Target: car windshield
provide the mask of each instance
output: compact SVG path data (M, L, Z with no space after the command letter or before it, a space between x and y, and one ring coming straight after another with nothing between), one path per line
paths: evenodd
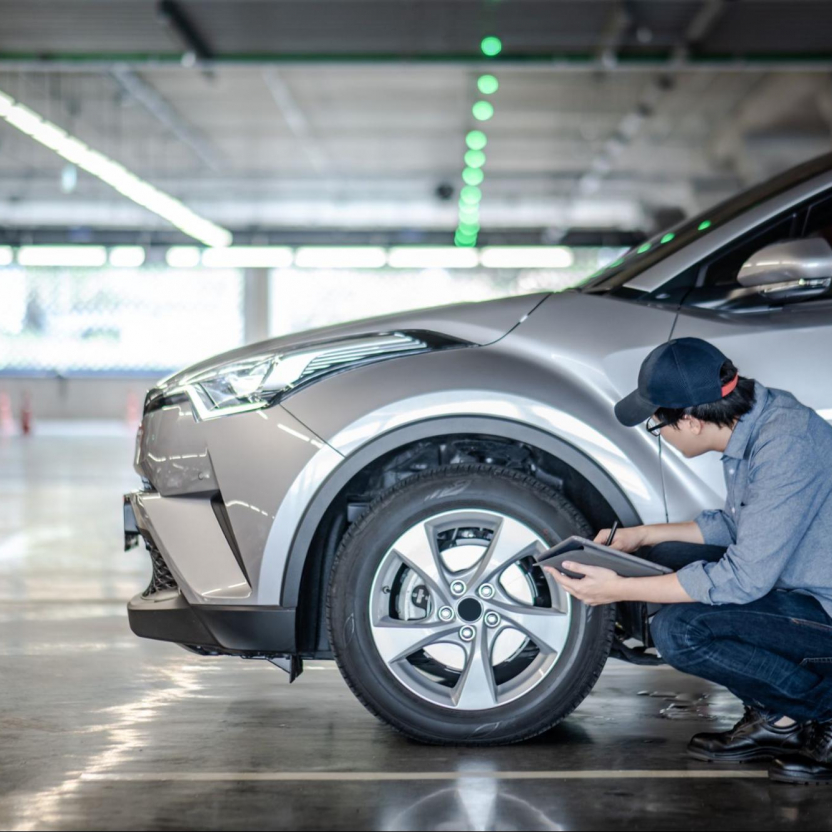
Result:
M728 222L747 210L823 172L832 168L832 154L826 154L789 170L728 200L697 216L659 234L629 251L586 279L576 287L583 292L596 293L610 291L622 286L639 274L690 243L694 239Z

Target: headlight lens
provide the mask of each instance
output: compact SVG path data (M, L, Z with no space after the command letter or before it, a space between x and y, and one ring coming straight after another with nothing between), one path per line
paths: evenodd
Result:
M165 386L164 382L149 394L145 406L145 412L189 398L198 418L202 420L263 408L275 403L301 386L337 371L399 355L455 346L465 346L465 342L430 333L396 332L395 333L347 338L282 353L267 354L223 364L177 380L173 386Z

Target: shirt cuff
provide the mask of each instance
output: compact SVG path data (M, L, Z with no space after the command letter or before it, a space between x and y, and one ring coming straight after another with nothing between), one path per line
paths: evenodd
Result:
M713 587L713 583L705 570L706 561L697 561L682 567L676 574L680 584L687 594L694 600L707 605L713 605L710 594Z
M719 509L702 511L694 520L702 533L705 544L723 546L727 547L736 542L729 526L724 512Z

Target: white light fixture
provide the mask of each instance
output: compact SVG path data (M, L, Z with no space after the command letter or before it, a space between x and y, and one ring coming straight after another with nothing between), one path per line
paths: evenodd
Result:
M17 258L18 264L25 267L101 267L107 262L107 254L104 246L88 245L37 245L35 246L23 246L18 249Z
M309 246L296 249L295 258L295 266L302 268L357 268L381 268L386 264L387 258L385 249L379 247L359 246L336 247L328 246Z
M173 246L168 249L166 253L166 262L169 267L180 269L196 267L200 262L200 249L194 246Z
M510 246L494 246L482 248L480 258L481 266L488 268L568 268L574 264L574 255L571 249L560 246L540 246L532 247Z
M224 248L208 248L202 254L202 265L211 268L283 268L291 266L293 257L291 248L278 246L233 246Z
M0 117L21 131L52 150L70 162L96 176L130 199L167 220L186 234L208 245L215 246L226 246L232 243L231 232L199 216L178 200L159 190L103 154L96 151L4 93L0 92Z
M473 248L462 248L451 246L404 246L390 248L388 262L392 268L416 268L420 269L429 268L470 268L478 266L478 254Z
M0 246L0 267L11 265L13 261L13 252L11 246Z
M143 265L145 258L145 249L141 246L117 246L110 249L109 254L109 264L114 267L121 268L137 268Z

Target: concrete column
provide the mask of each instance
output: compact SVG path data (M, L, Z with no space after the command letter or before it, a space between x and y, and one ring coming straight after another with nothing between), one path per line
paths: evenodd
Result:
M269 268L249 268L244 271L244 339L247 344L263 340L269 337Z

